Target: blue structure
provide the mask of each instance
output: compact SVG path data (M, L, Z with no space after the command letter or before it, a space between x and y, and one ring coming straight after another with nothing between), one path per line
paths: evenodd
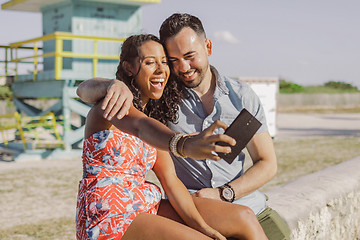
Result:
M72 152L83 138L83 121L80 127L76 127L71 124L70 117L72 111L84 118L90 107L79 101L76 94L76 85L81 81L97 76L114 78L122 40L132 34L140 33L142 29L142 17L141 6L150 3L160 3L161 0L39 0L13 0L2 4L2 9L7 10L42 12L43 21L43 36L36 39L10 44L10 48L15 51L22 47L31 46L35 53L26 59L32 58L34 62L34 69L33 74L17 75L12 85L14 100L17 109L29 116L36 116L43 115L51 111L58 116L63 114L64 122L64 132L63 137L65 149L60 152ZM44 110L32 106L25 101L29 99L47 98L58 99L57 103ZM43 67L41 71L37 70L39 59L43 59ZM23 59L15 56L11 61L19 63ZM40 45L43 51L38 50Z

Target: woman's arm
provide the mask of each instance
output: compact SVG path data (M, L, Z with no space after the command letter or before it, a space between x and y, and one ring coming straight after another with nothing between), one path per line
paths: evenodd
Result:
M104 112L101 108L102 100L92 107L87 117L85 128L85 139L96 132L111 128L113 124L117 128L132 135L136 136L160 150L169 151L169 143L174 134L168 127L156 120L147 116L142 112L138 110L132 105L129 111L129 114L121 119L113 118L110 122L102 117ZM226 128L225 124L219 121L215 121L211 126L200 133L189 139L184 142L184 154L195 159L204 159L206 158L214 160L220 160L220 159L215 152L230 152L232 148L216 145L215 142L222 141L233 145L235 144L235 140L228 136L223 134L219 134L213 135L213 131L218 127Z
M189 193L181 181L177 178L174 166L170 156L168 152L158 151L158 156L157 160L153 169L155 173L160 181L165 192L171 204L175 210L184 221L187 225L213 238L218 239L226 239L221 234L207 224L201 216L196 207Z
M161 150L169 151L169 143L174 134L168 127L156 120L147 116L142 112L131 106L128 115L121 119L117 119L115 118L110 121L113 125L123 131L138 137L144 141ZM220 127L224 128L228 127L224 123L217 121L208 128L191 138L185 141L184 146L184 154L195 159L204 159L206 158L214 160L220 160L220 159L215 152L230 152L232 148L216 145L215 142L222 141L232 145L235 145L235 140L227 135L221 134L213 135L213 131ZM98 108L102 103L100 102L96 105L99 111L104 111ZM95 120L94 124L96 124Z

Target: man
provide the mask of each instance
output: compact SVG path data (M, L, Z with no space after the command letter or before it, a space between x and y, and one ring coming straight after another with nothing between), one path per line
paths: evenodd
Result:
M251 208L258 217L269 239L288 239L289 231L286 225L279 217L276 212L266 206L266 196L257 190L275 176L277 169L277 162L272 140L268 132L264 111L259 99L247 84L221 76L214 67L210 66L208 57L212 54L212 45L211 40L207 38L201 22L197 17L187 14L174 14L164 21L160 29L160 39L164 44L167 51L172 73L184 84L189 97L183 99L179 112L178 124L168 123L169 128L176 132L183 132L187 133L200 132L216 120L220 120L229 125L244 107L251 113L263 124L246 146L254 165L244 172L245 153L240 153L231 165L223 160L217 161L207 160L197 160L172 156L176 170L178 176L194 197L205 197L247 206ZM79 86L78 93L85 102L95 102L106 95L104 106L110 115L105 117L111 118L120 110L118 117L124 116L132 99L127 99L126 87L115 81L95 79L84 82Z

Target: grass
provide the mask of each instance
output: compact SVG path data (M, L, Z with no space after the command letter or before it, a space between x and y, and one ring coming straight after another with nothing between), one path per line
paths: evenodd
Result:
M356 137L337 137L323 137L303 139L289 139L285 141L279 141L274 143L278 161L278 172L274 179L273 179L262 188L263 191L272 187L286 183L299 177L311 173L316 172L327 167L335 165L349 159L360 156L360 138Z
M0 204L3 208L0 212L0 239L8 240L39 239L75 239L74 223L78 182L81 177L81 161L77 160L55 161L40 161L24 167L15 167L7 171L0 169ZM291 139L275 141L275 147L278 159L278 175L261 189L263 191L282 184L304 175L314 172L360 155L360 139L353 137L320 137L305 139ZM16 224L9 225L7 221L16 221Z
M61 217L63 218L50 219L45 221L41 221L37 223L31 223L21 224L14 227L9 228L0 232L0 239L7 240L31 240L29 239L44 240L55 239L60 240L75 239L74 226L74 218L69 218Z
M13 168L7 171L0 168L0 202L2 209L0 212L0 239L75 239L75 232L74 228L77 188L82 172L81 163L80 159L72 160L53 160L28 163L15 163ZM5 169L8 166L4 165Z

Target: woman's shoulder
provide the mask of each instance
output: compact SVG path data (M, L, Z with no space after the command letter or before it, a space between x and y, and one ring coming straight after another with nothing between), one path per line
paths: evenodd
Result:
M108 120L103 117L103 111L101 108L101 104L100 102L95 104L94 105L90 110L86 118L85 127L85 139L86 139L95 133L101 131L110 129L112 125Z

